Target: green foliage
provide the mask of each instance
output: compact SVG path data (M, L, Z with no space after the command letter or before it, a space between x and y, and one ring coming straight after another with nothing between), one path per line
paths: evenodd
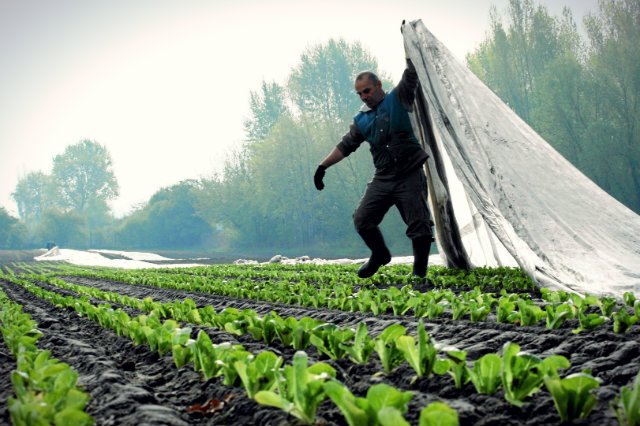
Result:
M510 297L506 296L502 296L498 301L497 316L497 321L501 323L513 323L517 320L518 314L515 309L516 307L516 302Z
M557 305L546 305L545 310L547 315L546 318L546 327L549 329L556 329L560 327L566 320L574 318L574 311L570 304L562 303Z
M81 426L94 424L93 418L84 411L90 396L76 387L78 375L70 366L51 357L51 352L37 349L37 341L43 334L36 329L36 323L23 311L21 306L10 301L2 291L0 291L0 329L7 346L16 359L16 369L10 374L15 396L9 398L7 405L12 424L17 425L49 424L64 425L68 421Z
M328 380L335 378L335 370L326 363L318 363L308 366L308 355L302 351L298 351L293 357L292 365L285 365L282 379L277 381L277 392L264 390L257 392L254 398L258 403L279 408L298 418L305 424L312 424L315 420L318 405L325 399L324 383Z
M119 190L117 181L112 170L112 161L108 149L96 142L88 140L82 140L76 144L67 146L63 154L55 156L53 160L53 167L52 178L58 190L60 207L70 209L77 212L83 212L89 204L91 199L111 200L117 196Z
M613 406L620 425L623 426L640 426L640 374L639 372L631 386L625 386L621 388L620 394L614 401Z
M252 142L257 142L266 139L273 127L283 115L290 114L285 103L286 99L286 95L285 88L274 82L268 83L263 81L261 85L260 92L250 91L250 109L251 113L250 118L244 121L244 127L248 140Z
M14 192L12 193L12 197L16 202L20 218L27 223L36 224L41 218L45 210L53 205L53 187L50 176L38 171L28 173L19 179Z
M248 397L253 398L257 392L264 390L270 391L275 389L279 375L279 369L283 361L282 357L276 355L270 351L264 351L255 356L251 356L247 358L235 361L233 365L237 371Z
M636 300L635 294L631 292L624 292L623 296L623 300L626 306L633 308L635 304Z
M404 354L404 357L414 370L418 377L428 377L432 374L436 358L437 351L434 344L431 340L426 331L422 319L418 322L417 335L417 342L412 336L404 335L397 337L395 344L397 348Z
M24 246L27 240L27 230L19 221L8 213L4 207L0 207L0 249L17 248L25 247Z
M401 416L408 411L408 403L412 397L413 393L400 391L386 384L377 384L370 387L367 392L366 398L356 397L343 385L336 381L330 381L324 384L325 392L341 411L350 426L374 426L378 425L387 426L401 426L410 424Z
M467 352L453 348L445 350L446 358L440 358L436 360L433 369L434 373L442 375L447 373L453 377L456 389L461 389L464 385L470 381L470 377L469 370L466 364L466 360Z
M84 246L86 241L86 224L83 217L79 214L75 212L65 212L55 208L51 208L45 210L37 228L37 233L40 237L40 241L54 241L61 246Z
M632 326L637 323L638 317L635 315L630 315L627 311L626 307L623 306L620 310L612 314L613 322L613 331L616 333L624 333Z
M52 175L46 175L41 172L33 172L20 179L12 196L16 200L20 216L28 230L30 239L42 245L43 241L54 241L59 245L70 245L78 247L104 243L104 231L112 223L107 202L118 196L118 184L112 169L112 162L108 149L96 142L85 139L75 144L67 146L64 152L54 157Z
M503 365L501 357L498 354L490 353L483 356L474 362L473 368L468 371L470 379L478 393L491 395L496 392L501 383L501 373Z
M540 307L528 301L522 299L517 301L518 311L518 316L516 320L523 326L530 326L535 325L543 318L545 318L546 314Z
M561 356L553 356L543 359L525 352L520 352L520 346L514 343L508 342L503 347L501 376L501 380L505 395L505 399L510 403L519 407L523 405L524 399L540 390L545 375L557 375L557 369L570 367L567 359Z
M640 81L636 78L640 73L640 52L636 47L640 34L637 23L640 19L640 11L635 0L604 0L599 3L599 13L588 16L584 19L587 37L583 40L570 12L566 9L561 17L552 17L544 6L534 4L533 0L511 0L504 21L495 8L491 14L491 29L486 40L467 59L468 67L519 115L570 161L604 189L636 212L640 212L640 128L637 124L640 114Z
M214 237L214 232L212 228L196 211L197 193L200 189L198 181L186 180L167 188L162 189L155 193L144 207L134 212L124 219L116 233L119 244L134 248L146 248L199 247L205 244L211 244Z
M378 355L385 372L389 373L404 360L404 354L397 346L396 342L399 337L405 334L406 328L400 324L392 324L383 330L381 334L374 340L374 348Z
M435 402L431 403L421 411L419 421L419 426L459 426L459 421L457 412L445 403L441 402Z
M360 322L356 330L352 344L341 343L342 348L349 356L352 361L358 364L363 364L367 363L374 349L374 342L368 334L367 328L365 322Z
M202 181L202 190L198 192L197 213L211 225L221 227L221 242L233 247L271 250L275 246L283 248L340 247L354 255L363 248L354 236L349 218L371 174L371 161L365 149L359 150L326 175L326 184L331 190L318 194L313 186L312 177L318 163L339 141L346 132L361 103L353 88L354 79L358 72L367 69L377 70L376 60L358 43L348 43L343 40L330 40L326 43L310 46L301 54L299 64L292 69L285 86L272 82L262 82L258 90L251 92L249 101L250 113L245 123L246 144L229 157L221 174ZM389 234L390 245L403 238L404 226L395 211L384 222L398 232ZM282 161L283 155L294 160Z
M335 360L342 358L345 353L345 346L352 342L355 334L353 330L339 327L332 323L327 323L316 326L313 330L310 341L320 353L324 354Z
M575 373L561 379L556 375L548 375L544 377L544 382L547 389L552 395L556 408L563 422L569 422L578 419L582 419L586 418L598 400L596 398L591 391L600 386L600 381L587 373Z

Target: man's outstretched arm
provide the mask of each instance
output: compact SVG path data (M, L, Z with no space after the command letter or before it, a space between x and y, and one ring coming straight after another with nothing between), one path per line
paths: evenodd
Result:
M337 163L346 157L338 147L334 147L333 149L325 158L320 164L322 166L326 168L327 168Z
M337 163L349 155L357 149L364 139L360 133L355 123L352 123L349 131L344 135L342 140L323 160L318 167L314 175L314 184L318 190L322 190L324 187L323 179L327 168Z

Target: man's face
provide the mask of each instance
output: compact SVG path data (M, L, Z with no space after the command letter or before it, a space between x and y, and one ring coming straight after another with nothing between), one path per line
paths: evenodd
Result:
M385 93L382 89L382 85L380 81L375 84L368 78L366 77L360 80L356 80L355 85L355 90L358 95L363 102L370 108L374 108L384 97Z

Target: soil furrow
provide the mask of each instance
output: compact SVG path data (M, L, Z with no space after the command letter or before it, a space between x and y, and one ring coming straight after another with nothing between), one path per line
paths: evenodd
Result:
M125 424L148 425L225 424L288 424L292 421L286 414L277 410L263 407L246 397L242 389L222 386L217 378L203 382L197 373L187 368L176 369L170 356L159 357L145 346L134 346L131 341L99 326L69 310L57 308L13 284L2 282L2 287L11 299L20 303L38 324L44 335L39 341L39 348L51 350L53 356L70 365L80 374L79 383L92 397L87 409L99 425L120 425ZM234 397L224 410L211 417L187 413L187 408L194 404L201 404L212 398L223 400L230 393Z
M623 336L607 331L608 325L600 329L576 334L572 333L573 325L557 330L548 330L543 327L524 327L487 321L483 322L437 320L424 322L429 335L439 342L455 346L468 352L468 360L474 360L488 352L499 352L506 342L518 343L523 350L543 356L557 354L566 356L573 364L567 374L590 368L593 374L604 381L596 392L599 402L588 420L602 425L617 424L609 405L619 390L620 386L630 384L640 367L640 335L637 328ZM375 382L384 381L404 389L416 391L408 418L413 420L422 407L436 399L444 399L459 411L464 424L553 424L559 421L549 394L545 392L538 393L521 409L507 405L501 391L495 396L478 395L470 383L461 390L454 389L452 379L447 376L412 381L413 371L405 364L387 376L380 376L381 367L377 359L365 366L359 366L346 359L334 363L342 373L340 378L354 393L362 395ZM191 297L200 306L211 305L217 310L230 306L242 309L252 309L263 314L275 309L281 316L307 316L345 326L354 326L359 322L365 322L371 335L376 335L391 323L400 322L413 334L417 325L416 319L411 317L377 316L366 314L297 307L274 303L232 298L202 293L195 293L81 278L66 280L140 298L150 296L159 301L167 302Z
M10 424L8 406L7 402L9 397L14 396L13 391L13 387L11 381L11 373L16 367L16 362L6 345L2 342L0 345L0 423L5 424Z

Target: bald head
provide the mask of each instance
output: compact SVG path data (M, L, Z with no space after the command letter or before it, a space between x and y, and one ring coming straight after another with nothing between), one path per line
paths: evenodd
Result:
M364 71L359 73L356 77L356 82L369 80L368 81L375 85L380 81L377 75L374 73L370 71Z

